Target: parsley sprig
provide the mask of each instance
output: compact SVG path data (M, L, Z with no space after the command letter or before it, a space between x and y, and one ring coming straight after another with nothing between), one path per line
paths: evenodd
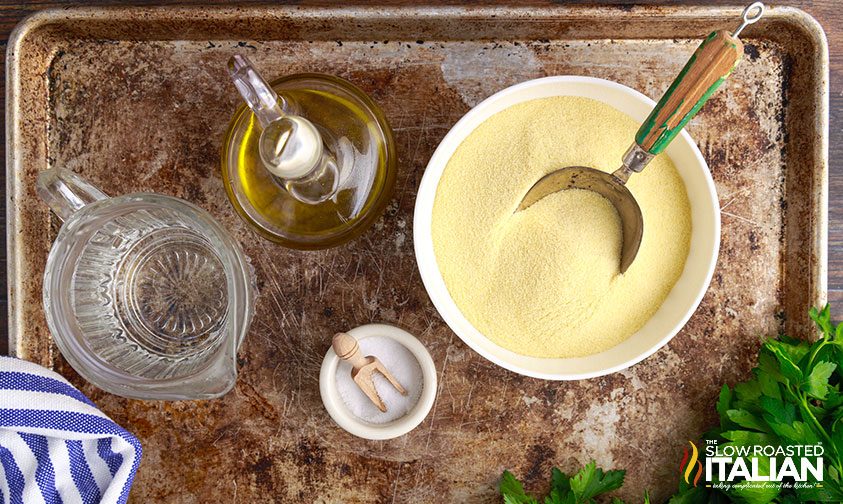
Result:
M725 492L702 487L693 487L681 481L679 492L670 500L670 504L709 503L719 493L730 500L756 504L775 502L843 502L843 460L843 394L840 389L843 378L843 324L835 325L830 319L830 309L827 304L821 311L813 307L809 313L821 333L819 339L812 343L783 336L765 341L759 353L758 364L753 370L751 379L735 385L734 389L723 385L716 407L720 420L720 426L705 434L704 438L717 440L719 445L750 446L756 445L791 446L822 444L825 476L821 485L800 485L798 489L771 485L760 488L741 481ZM758 461L769 475L768 459L762 456Z
M824 450L824 477L821 485L763 486L753 485L748 482L733 482L728 490L709 488L702 484L695 487L680 479L678 492L668 500L670 504L705 504L725 502L741 502L749 504L816 502L843 502L843 365L843 323L836 325L831 321L830 309L827 304L822 310L812 308L809 315L819 328L820 338L813 343L794 339L783 335L764 342L751 378L732 387L722 386L716 406L720 421L718 426L703 435L705 440L716 440L719 446L733 445L737 448L764 445L783 447L821 444ZM619 488L623 483L624 471L601 471L593 461L576 474L570 477L558 469L553 469L551 490L543 504L593 504L598 496ZM505 471L499 488L506 504L540 504L537 499L525 493L523 487L511 473ZM758 460L760 470L769 474L770 467L767 459L761 456ZM613 504L622 502L615 497ZM645 504L650 502L645 494Z
M596 462L592 461L571 477L554 466L552 470L550 494L544 498L544 504L593 504L598 496L612 491L622 486L624 480L625 470L616 470L604 471L596 466ZM504 471L500 484L500 491L504 499L504 504L539 504L538 500L526 493L521 483L508 471ZM620 499L614 498L612 504L624 504ZM645 503L650 504L648 499L645 495Z

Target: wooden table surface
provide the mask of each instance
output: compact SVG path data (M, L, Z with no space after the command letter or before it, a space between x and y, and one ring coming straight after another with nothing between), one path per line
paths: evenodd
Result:
M829 299L833 306L833 312L838 320L843 318L843 197L843 120L843 12L840 8L839 0L794 0L780 4L801 8L816 18L824 28L828 37L830 58L830 77L829 186L829 264L828 275ZM26 2L0 1L0 42L5 70L5 50L10 32L21 19L38 10L83 5L206 5L210 3L227 4L256 2L225 2L216 0L168 1L142 1L92 0L85 2L57 0L35 0ZM7 354L7 300L5 212L0 215L0 225L4 231L0 235L0 258L2 265L0 272L0 311L3 321L0 325L0 355ZM657 1L619 1L593 0L589 2L569 2L559 0L555 2L543 1L532 1L528 4L537 6L563 3L616 4L635 5L648 4L671 5L733 5L740 2L730 0L698 1L689 0ZM318 5L347 4L347 2L307 1L282 1L277 3ZM392 5L415 3L407 0L383 0L379 2L357 2L361 4ZM457 5L462 4L481 5L503 3L507 2L473 2L435 2L444 5ZM5 75L0 98L5 105ZM5 188L5 171L2 171L0 186ZM508 2L523 5L527 2ZM5 141L2 146L5 160Z

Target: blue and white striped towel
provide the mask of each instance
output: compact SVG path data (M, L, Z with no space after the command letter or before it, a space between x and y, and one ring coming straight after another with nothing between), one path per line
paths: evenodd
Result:
M59 375L36 364L0 355L0 504L59 503L125 503L141 457L141 446L137 439L98 410L90 400Z

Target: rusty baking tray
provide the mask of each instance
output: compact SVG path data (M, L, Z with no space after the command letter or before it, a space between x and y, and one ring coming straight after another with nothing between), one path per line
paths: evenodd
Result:
M52 367L71 379L112 417L142 438L145 456L131 497L137 502L277 501L282 502L497 502L495 486L502 468L526 478L529 489L541 490L553 463L569 470L594 457L601 466L629 469L622 497L638 501L645 487L660 501L673 489L683 444L711 425L719 385L746 377L762 337L782 331L808 337L806 310L826 299L827 101L827 46L821 27L802 11L776 7L744 33L746 60L688 127L712 169L724 211L720 259L711 288L687 327L666 347L630 370L586 382L550 383L519 376L492 365L463 345L440 319L426 295L415 266L411 234L414 194L429 156L446 132L472 105L505 86L544 75L575 74L613 79L655 97L661 94L705 33L734 26L741 8L624 8L559 6L547 8L192 8L64 10L39 13L20 25L8 45L8 222L11 349L16 355ZM241 376L235 389L220 401L170 403L130 401L106 394L83 382L58 354L48 334L41 305L41 281L45 260L58 224L33 193L36 173L54 164L73 168L111 194L150 190L184 197L208 210L238 238L256 265L261 295L253 327L240 352ZM381 104L396 133L401 168L393 202L371 231L347 246L320 252L289 251L252 234L229 206L218 171L222 134L239 100L225 73L225 62L234 51L245 52L269 74L315 71L340 75L361 87ZM436 407L419 429L395 441L367 443L337 429L323 409L318 392L318 369L333 332L372 321L393 323L419 336L431 351L441 374Z

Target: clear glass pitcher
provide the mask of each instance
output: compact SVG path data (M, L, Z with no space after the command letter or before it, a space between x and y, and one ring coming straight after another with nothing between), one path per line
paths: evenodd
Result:
M160 194L136 193L111 198L70 170L54 168L39 174L37 193L64 222L47 260L43 289L43 301L49 328L62 354L78 373L90 382L111 393L140 399L201 399L221 396L231 389L237 378L236 352L249 327L254 311L254 269L236 241L205 211L184 200Z

